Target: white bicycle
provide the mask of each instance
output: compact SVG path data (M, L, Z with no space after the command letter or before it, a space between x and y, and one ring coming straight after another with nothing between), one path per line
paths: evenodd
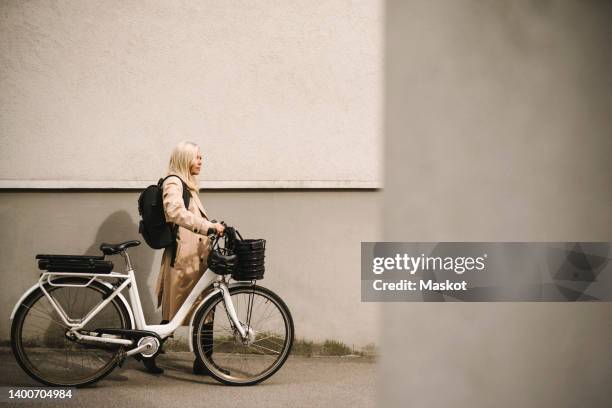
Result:
M11 343L14 355L25 372L37 381L51 386L78 387L89 385L103 378L130 356L155 357L161 350L164 343L181 324L193 307L194 311L190 320L189 348L201 359L213 378L228 385L253 385L270 377L283 365L289 355L294 340L294 325L289 309L280 297L268 289L257 285L255 280L263 278L264 240L235 240L235 229L227 227L223 248L219 244L220 238L215 236L208 268L171 321L160 325L148 325L145 321L135 277L127 249L139 245L140 241L129 241L118 244L102 244L100 248L105 255L122 255L126 266L125 272L112 272L113 264L102 256L37 255L42 272L39 281L23 294L12 311ZM206 290L211 291L196 305L197 298ZM122 293L126 288L129 292L129 303Z

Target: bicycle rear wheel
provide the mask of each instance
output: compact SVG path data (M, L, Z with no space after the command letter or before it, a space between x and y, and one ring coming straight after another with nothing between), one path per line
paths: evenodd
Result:
M218 293L202 307L194 318L193 341L195 352L210 372L211 376L221 382L230 385L253 385L265 380L274 374L284 363L289 355L294 340L294 326L290 312L285 303L274 292L262 287L253 285L230 288L230 295L240 323L248 334L247 339L243 340L227 313L222 295Z
M71 339L66 335L69 330L40 288L30 294L19 307L13 320L11 331L11 343L14 354L19 364L29 376L42 383L53 386L78 387L90 384L110 373L120 360L123 353L123 346L89 342L82 342ZM60 304L69 318L78 319L82 318L113 291L98 281L94 281L89 286L81 287L53 286L46 284L45 289L54 300ZM92 331L98 328L130 328L131 322L127 309L116 296L112 301L99 312L83 329ZM55 279L53 283L72 284L83 284L90 279L75 277Z

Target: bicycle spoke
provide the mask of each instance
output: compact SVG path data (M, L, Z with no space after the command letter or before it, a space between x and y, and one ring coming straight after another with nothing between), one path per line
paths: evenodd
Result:
M209 349L209 350L213 350L220 346L220 345L228 343L232 341L233 340L228 340L226 341L225 341L218 343Z
M272 338L276 338L273 336L269 336L259 339L256 340L251 343L254 344L258 342ZM272 341L268 340L269 342L281 347L285 344L280 343L282 344L275 343ZM280 337L275 337L278 338Z
M275 350L270 349L266 347L252 343L251 343L249 347L252 346L254 346L260 349L266 350L271 352L275 354L279 354L281 353Z
M263 321L264 321L270 317L271 317L275 310L273 307L272 310L268 311L268 310L270 307L269 303L266 307L266 308L261 314L262 317L260 317L257 323L258 325ZM265 318L264 316L265 313Z
M69 329L69 326L67 326L63 323L61 323L52 318L49 314L45 313L33 308L26 306L28 305L23 304L21 305L29 309L42 315L47 317L49 321L50 321L65 329Z

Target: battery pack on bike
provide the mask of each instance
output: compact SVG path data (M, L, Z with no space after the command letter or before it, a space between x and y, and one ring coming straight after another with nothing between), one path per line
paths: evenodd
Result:
M113 269L113 261L104 260L104 256L70 255L55 255L39 254L35 256L38 261L38 266L40 270L44 270L52 272L98 273L103 274L110 273Z

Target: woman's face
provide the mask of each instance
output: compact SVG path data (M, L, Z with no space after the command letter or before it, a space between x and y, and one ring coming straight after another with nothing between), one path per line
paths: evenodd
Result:
M192 175L199 175L201 169L202 163L202 156L201 156L199 147L198 147L196 152L196 156L190 167L190 171Z

